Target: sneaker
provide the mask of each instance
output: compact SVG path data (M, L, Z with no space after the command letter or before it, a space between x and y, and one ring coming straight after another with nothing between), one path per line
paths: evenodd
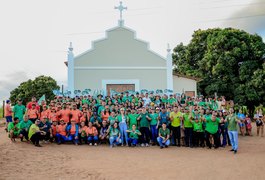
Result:
M229 150L232 151L234 151L234 149Z
M160 149L163 149L165 147L161 146L160 145Z
M110 148L113 148L113 145L110 145Z
M92 146L92 143L90 143L89 146Z
M97 143L94 143L94 146L97 146Z
M146 147L149 147L149 145L150 144L146 143Z
M146 146L142 143L141 146L142 147Z
M238 153L237 152L237 150L234 150L234 154Z
M43 147L39 144L34 145L37 147Z
M167 144L166 146L165 144L165 148L168 148Z

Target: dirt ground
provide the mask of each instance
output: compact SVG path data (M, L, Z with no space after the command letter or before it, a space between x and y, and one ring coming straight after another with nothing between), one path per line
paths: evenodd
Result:
M265 179L265 137L240 137L239 140L239 153L235 155L229 151L231 147L215 149L198 148L194 149L182 147L181 148L171 147L162 150L157 147L138 147L134 148L126 147L116 147L112 149L105 145L95 147L91 147L87 145L78 146L70 145L42 144L43 148L39 148L27 143L18 141L13 143L8 139L3 127L0 127L0 180L27 179L43 179L56 180L73 179L77 180L82 179L100 180L117 179L143 179L147 180L152 179L156 180L161 179L163 180L168 179L202 179L206 180L219 179L247 179L260 180Z

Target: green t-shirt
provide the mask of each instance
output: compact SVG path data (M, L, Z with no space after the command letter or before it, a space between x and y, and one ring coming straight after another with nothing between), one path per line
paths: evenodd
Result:
M101 113L105 108L103 106L99 106L98 109L98 115L101 115Z
M198 103L198 106L205 106L205 102L202 101Z
M167 138L167 135L170 135L170 132L168 128L167 127L164 131L163 128L160 128L159 131L160 135L165 138Z
M143 114L142 112L140 115L141 116L140 123L140 127L148 127L149 129L150 124L149 120L145 117L148 116L149 116L148 113Z
M206 120L206 128L205 130L212 134L214 134L218 131L218 127L220 120L219 118L216 118L216 121L212 121L212 118L211 117L207 117Z
M138 130L132 131L132 129L129 130L133 132L129 132L129 138L135 139L139 139L138 138L139 135L137 135L141 132Z
M128 115L129 121L129 128L131 129L133 124L135 124L137 128L137 119L139 115L135 113L134 114L130 114Z
M200 121L197 122L193 121L192 120L193 127L193 131L198 132L203 132L202 122Z
M29 121L24 121L24 120L20 122L19 125L20 129L23 130L21 129L26 129L27 132L32 124L32 121L28 120Z
M168 100L169 104L172 105L172 104L177 102L175 98L171 98L169 99Z
M109 132L110 136L119 136L119 132L120 133L117 127L116 129L112 127L110 130L110 134Z
M236 122L237 116L235 114L231 116L229 114L226 118L226 119L228 123L228 130L231 131L237 131L237 120Z
M30 127L28 135L29 139L33 136L31 135L33 135L37 132L35 131L39 131L40 130L38 126L36 124L32 124Z
M149 114L150 119L151 117L150 125L157 125L158 120L158 116L160 116L156 113L152 114Z
M122 115L119 115L118 114L117 119L119 123L122 122L127 123L128 119L128 117L126 115L122 117Z
M19 122L18 124L14 124L14 122L10 122L8 125L8 131L9 133L12 129L14 131L12 132L16 135L18 135L20 131Z
M180 112L174 113L176 112L171 112L170 114L170 118L174 118L173 119L171 123L171 126L174 127L179 127L181 122L181 119L180 118L182 117L182 113Z
M162 103L168 103L168 99L164 98L161 99Z
M110 116L109 117L108 119L111 126L112 125L115 123L116 119L114 117Z
M15 105L13 110L14 114L14 117L18 117L20 122L23 121L23 117L26 111L26 109L24 105L17 105L19 104Z
M187 128L192 128L192 123L190 121L189 114L186 113L185 112L183 116L184 120L184 127Z

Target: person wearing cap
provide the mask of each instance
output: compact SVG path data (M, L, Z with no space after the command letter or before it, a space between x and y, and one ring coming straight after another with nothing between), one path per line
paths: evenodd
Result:
M98 131L100 130L102 122L102 119L98 116L97 112L94 112L91 118L90 117L90 121L93 125L94 126L96 127Z
M167 124L165 123L163 123L161 128L159 129L158 138L157 136L157 141L159 144L161 149L165 148L165 147L167 148L169 146L170 142L169 137L170 139L170 131L167 127Z
M65 142L66 140L67 142L67 130L66 132L67 125L62 118L60 121L60 123L61 124L57 125L56 132L56 139L59 146L60 144Z
M12 123L12 116L11 101L10 100L6 100L6 103L4 109L4 115L6 119L6 129L5 127L6 131L8 131L8 125L11 121Z
M181 131L180 131L181 126L181 122L183 119L182 113L180 111L180 107L178 108L179 107L174 107L173 112L170 113L171 128L172 132L172 145L174 145L180 147ZM167 123L165 122L164 122L162 123Z
M118 120L119 126L121 137L122 144L121 144L123 147L124 143L125 142L126 142L126 146L128 146L128 137L127 132L126 132L128 128L127 125L129 119L127 115L125 115L125 109L123 108L120 109L120 113L116 118L117 122Z
M45 117L40 121L39 125L38 125L40 130L45 132L45 137L44 135L43 139L47 144L47 140L48 142L52 137L51 123L49 122L48 117Z
M29 129L32 124L32 122L27 119L29 118L25 115L23 119L24 120L20 122L19 124L20 130L21 140L22 142L24 137L27 141L29 140L28 135Z
M30 126L29 132L28 136L31 141L33 144L34 145L37 147L41 147L41 145L39 143L40 139L43 139L43 135L44 137L46 133L45 132L40 130L38 124L39 126L40 120L36 120L35 123Z
M30 121L32 121L33 125L34 124L36 120L37 120L39 116L39 112L36 108L36 104L32 104L31 108L27 110L27 114Z
M77 124L75 119L71 119L71 123L66 127L67 135L67 141L71 141L76 145L78 145L78 138L79 128L78 124Z
M18 138L20 133L18 132L20 132L19 121L18 117L15 117L14 120L14 122L10 122L8 125L9 139L10 137L11 141L15 141L15 138Z
M24 121L23 120L23 116L24 117L26 111L26 107L22 104L22 100L20 99L19 99L13 109L14 117L18 117L20 122Z
M94 143L95 146L97 146L98 140L98 133L97 128L93 126L92 122L89 122L88 125L87 130L86 128L87 140L88 143L91 147Z

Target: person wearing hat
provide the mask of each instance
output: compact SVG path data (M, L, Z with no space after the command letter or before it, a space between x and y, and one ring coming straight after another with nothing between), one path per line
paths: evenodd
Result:
M8 125L8 128L9 136L11 140L11 141L15 141L15 137L16 139L19 135L20 129L19 125L19 121L18 117L15 117L14 120L14 122L10 122Z
M14 117L18 117L20 122L24 121L23 120L24 115L26 111L26 107L22 104L22 100L20 99L18 99L17 103L14 107L13 109Z
M40 139L43 139L43 135L44 137L46 133L45 132L40 130L38 124L39 126L40 120L36 120L30 127L28 135L29 138L33 144L34 145L37 147L41 147L41 145L39 143Z
M6 119L6 126L5 130L8 131L8 125L11 121L12 123L12 116L11 101L10 100L6 100L6 103L4 109L4 115Z
M25 115L23 119L24 120L19 123L20 130L21 140L22 141L23 141L24 136L27 141L29 140L28 135L29 129L32 124L32 122L27 119L29 118Z
M78 145L78 138L79 128L78 124L77 124L75 119L71 119L71 124L68 125L66 129L67 133L67 141L71 141L76 145Z
M62 118L60 121L60 123L61 124L57 125L56 132L56 138L58 145L59 145L64 142L67 141L67 133L66 129L67 125Z

